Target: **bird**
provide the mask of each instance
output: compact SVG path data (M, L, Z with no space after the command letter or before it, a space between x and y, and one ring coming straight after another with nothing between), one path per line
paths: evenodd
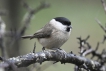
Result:
M35 33L32 35L26 35L21 37L25 39L28 38L30 39L37 38L39 42L43 47L42 50L44 50L46 49L44 48L53 50L60 49L61 46L69 39L70 35L72 29L71 22L70 20L64 17L56 17L52 19L47 23L47 24Z

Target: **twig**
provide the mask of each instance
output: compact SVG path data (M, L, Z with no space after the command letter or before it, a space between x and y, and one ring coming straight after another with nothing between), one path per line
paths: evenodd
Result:
M106 24L104 28L103 26L99 20L97 19L95 19L104 32L106 33ZM106 35L104 35L104 37L101 43L104 43L106 39Z
M78 71L78 66L75 66L74 69L74 71Z
M106 33L106 27L103 27L101 23L98 19L95 19L96 21L105 33Z
M84 39L83 39L80 37L76 38L79 40L80 47L79 45L80 51L81 56L86 50L85 46L84 45L88 42L85 42L89 39L90 35L89 35Z
M102 58L101 62L102 66L106 63L106 50L104 48L101 54Z
M106 35L104 35L104 38L103 38L101 43L104 43L106 39Z
M88 54L92 54L91 60L94 56L96 56L100 59L102 59L103 58L101 54L99 53L97 53L98 48L99 46L99 42L98 42L95 50L92 49L90 44L88 42L87 45L89 49L88 49L81 55L83 56L87 56Z
M101 0L101 2L103 6L105 12L106 14L106 5L104 0Z
M35 53L36 45L36 41L34 45L33 53Z

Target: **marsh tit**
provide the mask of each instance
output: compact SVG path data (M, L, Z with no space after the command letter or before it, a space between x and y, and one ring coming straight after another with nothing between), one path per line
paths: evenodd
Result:
M30 35L22 36L22 38L31 38L29 39L37 38L39 42L43 47L44 48L51 49L55 49L59 48L69 39L72 27L71 28L71 23L67 18L63 17L57 17L55 18L54 18L43 27L35 33L36 34Z

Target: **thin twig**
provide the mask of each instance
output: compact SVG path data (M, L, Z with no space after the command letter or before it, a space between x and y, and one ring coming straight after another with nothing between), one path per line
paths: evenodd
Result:
M101 22L97 19L95 19L96 21L105 33L106 33L106 28L102 26Z
M103 26L99 20L97 19L95 19L96 21L105 33L106 33L106 24L104 28ZM101 43L104 43L106 39L106 35L104 35L104 37Z
M103 6L105 12L106 14L106 5L104 0L101 0L101 2Z
M81 52L79 52L81 56L86 50L86 47L84 46L87 42L87 41L90 37L90 35L89 35L84 39L82 39L81 36L77 38L79 41L80 47L79 45L80 51Z
M36 46L36 42L35 42L33 50L33 53L35 53Z

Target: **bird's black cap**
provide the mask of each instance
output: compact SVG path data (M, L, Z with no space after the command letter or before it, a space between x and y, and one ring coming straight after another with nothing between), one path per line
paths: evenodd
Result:
M68 18L62 17L57 17L53 19L55 19L55 20L60 22L64 25L70 26L71 24L70 20L66 19Z

